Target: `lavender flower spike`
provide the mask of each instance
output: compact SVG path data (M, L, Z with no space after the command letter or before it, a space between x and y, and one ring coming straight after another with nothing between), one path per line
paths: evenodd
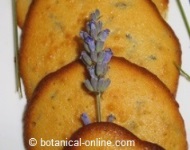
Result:
M90 79L85 80L84 84L88 90L96 94L97 119L99 123L101 120L101 109L100 104L101 98L101 94L106 90L110 83L110 79L105 79L104 77L106 74L108 70L108 63L110 60L113 54L110 49L103 50L103 46L104 48L104 43L109 34L110 30L108 29L102 30L102 23L103 22L99 21L100 15L100 14L99 10L96 10L95 12L91 14L90 19L90 20L87 24L87 32L83 31L80 32L80 35L84 42L84 47L86 51L81 52L81 57L90 75ZM83 115L83 119L85 118Z
M85 82L86 87L91 91L97 93L95 94L104 92L103 89L106 90L106 89L109 84L110 80L105 80L104 82L106 83L100 84L103 86L99 86L102 89L98 89L98 82L99 82L100 78L104 78L108 70L108 63L110 60L113 54L111 50L112 49L109 49L103 50L104 44L104 42L109 34L110 30L109 29L101 30L102 28L102 23L103 22L99 21L100 15L100 14L99 10L95 10L95 12L91 14L90 19L90 20L87 24L87 32L83 31L80 32L80 35L84 42L84 46L86 51L81 52L81 57L89 72L91 79Z

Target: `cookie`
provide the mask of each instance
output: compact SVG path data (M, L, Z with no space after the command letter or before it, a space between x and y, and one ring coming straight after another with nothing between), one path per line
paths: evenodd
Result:
M26 17L31 3L32 3L32 0L16 0L16 6L17 20L18 26L21 28L23 28Z
M175 64L180 66L181 62L181 51L179 42L173 31L160 15L155 6L150 0L135 0L113 1L102 0L101 2L97 1L81 0L83 1L65 1L51 0L41 1L34 1L31 7L32 7L27 19L23 33L21 42L20 57L20 70L24 83L27 98L30 99L34 89L40 80L49 73L50 73L75 60L79 57L79 53L84 49L82 41L79 37L79 32L84 28L90 13L97 7L101 13L101 20L104 24L104 28L109 28L111 32L104 46L111 48L115 56L123 57L132 62L149 70L160 78L167 86L174 95L175 95L177 89L179 74L179 72L176 68Z
M100 122L96 123L92 123L83 127L76 131L68 141L73 141L64 149L67 150L83 150L87 149L88 150L93 149L100 150L104 149L105 150L107 149L112 150L110 149L116 150L114 149L120 150L118 149L125 150L164 150L163 148L156 144L141 140L132 133L126 129L125 128L113 123L105 122ZM77 147L77 143L78 141L78 145Z
M178 105L173 96L165 85L154 75L145 69L129 62L123 58L117 58L113 57L109 65L110 67L107 76L111 81L111 83L107 90L102 95L101 104L102 120L103 122L107 121L107 117L112 114L116 118L115 123L125 128L134 134L142 140L157 144L168 150L187 150L186 134L185 132L184 123L179 111ZM92 123L96 121L96 104L94 95L88 91L84 85L84 80L87 79L87 72L81 61L76 61L45 77L40 83L36 89L32 99L28 104L25 114L24 123L24 133L26 148L31 150L37 150L44 149L40 144L42 139L47 141L53 139L52 141L66 140L70 138L73 133L83 126L80 117L82 113L87 113ZM35 147L31 147L28 143L30 138L35 138L38 142ZM63 148L56 146L58 147L46 146L45 149L53 149L58 150Z
M17 14L18 26L21 28L23 28L24 23L29 9L30 4L31 6L32 0L16 0L17 2ZM167 11L168 7L168 0L151 0L154 2L162 16L165 18L166 16Z

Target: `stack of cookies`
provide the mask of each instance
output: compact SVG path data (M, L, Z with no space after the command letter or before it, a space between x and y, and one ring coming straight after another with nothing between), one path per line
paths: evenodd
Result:
M49 140L63 140L71 138L88 137L91 133L86 128L93 128L92 138L99 136L113 140L115 136L119 139L133 138L139 143L134 149L149 149L186 150L187 146L185 129L183 120L179 111L179 107L175 99L179 76L179 72L175 67L181 65L181 51L179 41L170 27L163 18L166 13L168 1L164 0L125 0L119 1L113 0L109 1L105 0L71 0L67 1L53 0L36 0L25 2L26 11L22 15L20 8L23 0L18 0L17 8L19 24L22 29L22 35L20 51L20 70L24 85L28 102L24 118L24 138L27 149L39 150L44 148L38 143L35 147L31 147L28 143L30 138ZM101 13L101 19L104 28L110 28L110 35L104 45L112 49L114 56L111 61L107 76L111 81L109 88L103 93L101 102L102 120L105 123L110 113L116 117L115 124L111 123L94 124L90 127L88 125L75 132L84 125L80 119L80 115L85 112L89 115L91 122L96 122L96 110L94 97L84 86L84 80L88 77L88 73L79 58L81 52L84 48L83 44L79 36L79 32L84 29L89 18L89 16L95 9L99 9ZM56 150L66 148L61 146L47 146L45 149L54 149ZM102 132L107 125L108 127L107 132ZM120 138L118 133L123 133ZM119 149L117 146L111 149ZM93 135L94 132L101 133ZM82 147L75 147L76 150ZM118 137L113 134L117 133Z

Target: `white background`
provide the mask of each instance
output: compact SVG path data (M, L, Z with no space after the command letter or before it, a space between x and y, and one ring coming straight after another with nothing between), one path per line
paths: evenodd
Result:
M25 107L26 102L25 98L19 99L18 93L16 93L14 66L14 59L13 36L12 11L12 5L11 0L0 0L0 150L24 150L23 141L23 125L22 120L23 114ZM168 13L168 22L171 26L178 37L180 41L182 49L183 54L182 55L182 67L186 72L190 74L190 38L188 35L186 30L176 2L176 0L170 0L170 3ZM190 143L190 84L187 80L180 76L179 86L177 96L177 100L180 106L180 111L185 121L185 126L186 126L188 142ZM188 18L190 23L190 5L188 0L181 0Z

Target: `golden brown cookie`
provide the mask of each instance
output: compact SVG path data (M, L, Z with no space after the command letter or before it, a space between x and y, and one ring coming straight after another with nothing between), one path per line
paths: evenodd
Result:
M97 123L92 123L83 127L82 127L73 134L70 140L71 141L69 144L64 150L95 150L93 149L100 150L150 150L164 150L163 148L156 144L145 141L143 141L137 137L125 128L113 123L105 122L101 122Z
M169 0L152 0L158 9L160 13L163 17L164 18L166 18L167 14L168 7L169 3Z
M32 0L16 0L17 2L17 16L18 24L20 28L24 28L23 27L27 13L29 9L30 3L31 5ZM166 17L166 13L168 8L168 0L151 0L154 2L162 16L165 18Z
M23 27L25 20L27 14L31 3L32 3L32 0L16 0L16 9L17 17L18 25L20 28L24 28Z
M165 85L154 75L145 69L129 62L123 58L112 58L107 76L111 80L111 84L102 96L101 105L102 117L102 121L106 121L108 116L111 114L116 117L115 123L124 127L141 139L147 141L157 144L168 150L187 150L186 134L185 132L184 123L178 109L178 105L173 96ZM49 75L42 80L36 90L31 101L29 101L25 114L24 123L24 127L25 143L28 150L41 150L45 148L40 146L40 139L47 140L64 140L69 139L74 132L82 126L82 122L80 119L81 113L87 113L92 122L96 122L96 116L95 97L88 91L84 85L84 81L87 77L87 73L85 68L81 62L76 61ZM35 138L39 143L34 147L30 147L28 143L30 138ZM61 150L63 147L45 147L46 150L52 149L57 150Z
M179 71L175 67L174 63L180 66L181 60L181 51L179 42L173 31L160 15L153 3L149 0L140 0L106 1L108 0L96 1L86 0L74 1L42 0L38 0L33 3L25 25L21 42L20 61L20 71L24 82L27 98L30 99L34 89L40 80L47 74L56 70L78 58L80 53L84 48L81 40L79 37L80 30L84 28L89 15L93 11L97 8L101 11L101 19L104 24L104 28L109 28L111 32L104 46L111 48L115 56L123 57L136 64L146 68L159 77L164 82L174 95L176 93L179 75Z

